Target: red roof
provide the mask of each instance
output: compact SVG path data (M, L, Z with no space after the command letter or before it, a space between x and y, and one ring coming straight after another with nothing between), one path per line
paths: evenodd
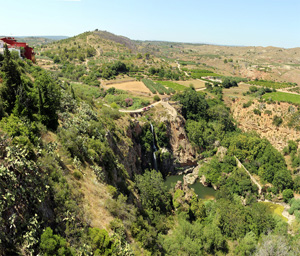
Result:
M0 38L0 40L4 41L8 46L8 48L19 48L23 47L24 49L24 56L22 56L28 59L33 60L34 60L34 53L33 48L29 47L26 42L17 42L17 40L15 38L11 37L3 37L5 38Z

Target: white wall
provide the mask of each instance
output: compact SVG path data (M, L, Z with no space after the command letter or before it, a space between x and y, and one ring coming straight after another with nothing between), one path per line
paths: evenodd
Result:
M17 51L20 58L21 55L20 50L21 49L10 48L8 48L10 52L15 51Z

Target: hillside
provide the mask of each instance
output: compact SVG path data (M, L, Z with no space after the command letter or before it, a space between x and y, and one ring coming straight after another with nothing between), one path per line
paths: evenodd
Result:
M299 255L300 191L299 114L296 103L275 102L270 96L290 86L295 92L299 89L298 85L264 80L251 81L234 76L227 70L193 62L192 57L209 61L215 59L212 47L210 57L197 55L202 48L213 46L160 42L138 42L106 32L93 31L38 47L38 65L22 60L5 49L4 56L0 56L0 181L0 255L236 255L260 255L281 247L280 255ZM234 61L224 62L232 48L226 48L217 59L225 65L233 65ZM188 55L190 60L166 58L167 54ZM166 180L171 177L176 181L168 185ZM161 50L150 52L151 47ZM219 77L213 80L208 76Z
M60 55L61 61L66 60L77 63L82 63L85 59L86 65L90 60L94 60L96 65L118 60L122 60L127 63L139 67L139 72L144 72L145 65L151 64L158 68L161 66L165 68L170 67L174 69L180 64L184 71L190 73L194 70L207 70L225 76L234 76L246 78L251 80L260 79L284 82L300 83L300 48L287 49L272 47L242 47L184 43L152 41L134 41L122 36L115 35L106 31L96 30L92 32L87 32L80 35L51 44L41 48L37 48L38 55L50 57L50 59L46 59L40 58L40 62L45 64L45 68L58 68L50 62L56 55ZM145 54L150 54L145 61ZM63 50L67 51L67 56ZM59 63L56 58L55 63Z

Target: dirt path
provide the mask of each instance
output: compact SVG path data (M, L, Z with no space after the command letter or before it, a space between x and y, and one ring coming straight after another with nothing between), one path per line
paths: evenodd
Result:
M288 91L288 89L297 88L295 87L291 87L289 88L277 89L278 92L281 92L286 93L299 95L299 93L290 91Z
M100 51L89 42L89 40L91 36L90 34L89 36L87 36L86 42L88 45L96 50L96 56L93 57L96 58L100 56L101 55ZM86 58L86 61L85 59L84 63L87 67L89 72L88 64L87 66L88 62L88 58Z
M171 116L173 120L175 120L177 116L177 112L175 108L168 103L170 102L161 101L159 101L139 109L133 110L119 109L119 112L124 113L141 113L145 111L144 109L149 107L150 106L156 107L159 103L160 104L167 110L169 115ZM111 108L111 106L107 104L103 104L107 107Z
M145 107L135 110L131 110L119 109L119 112L128 113L140 113L145 111L142 109L150 107L151 105L154 106L158 105L159 104L163 102L161 101L157 101L159 102L156 102Z
M182 72L181 67L178 61L176 61L179 71ZM187 77L191 77L190 76L185 70L184 72Z
M94 57L99 57L101 55L100 51L89 42L89 40L91 36L90 34L88 37L87 35L87 44L94 48L96 51L96 56Z
M160 101L157 101L159 102L156 102L145 107L139 109L133 110L119 109L119 112L126 113L139 113L144 112L144 108L147 108L151 106L151 105L154 106L158 105L159 104L164 102ZM111 108L111 106L107 104L102 104L105 106Z
M261 195L262 191L262 187L258 182L250 173L244 166L236 156L234 156L237 162L237 166L240 168L243 168L249 176L252 182L256 185L257 185L259 191L259 195Z

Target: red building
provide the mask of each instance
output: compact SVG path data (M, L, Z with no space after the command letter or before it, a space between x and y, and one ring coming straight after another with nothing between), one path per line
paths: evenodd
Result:
M20 42L16 42L18 41L14 38L10 37L3 37L5 38L0 38L0 40L4 41L8 46L8 47L12 47L18 49L18 48L21 49L21 56L28 59L33 61L34 62L35 62L35 58L34 56L35 54L33 48L30 47L26 44L28 43ZM22 50L23 49L25 50Z

